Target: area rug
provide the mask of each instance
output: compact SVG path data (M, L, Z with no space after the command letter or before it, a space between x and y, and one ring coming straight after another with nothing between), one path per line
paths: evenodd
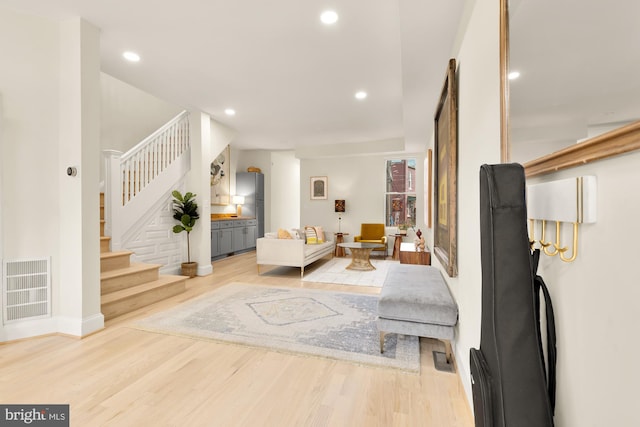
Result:
M132 327L152 332L183 336L196 339L207 339L266 348L272 350L296 353L348 361L360 364L401 369L412 372L420 372L419 338L388 333L385 337L384 354L379 353L379 334L376 324L377 296L322 290L263 286L233 283L215 290L201 297L134 323Z
M369 271L365 271L347 270L346 268L351 262L351 257L335 257L310 272L305 274L302 280L304 281L324 283L334 283L348 285L382 287L390 265L397 264L399 261L394 261L370 258L371 264L377 269Z

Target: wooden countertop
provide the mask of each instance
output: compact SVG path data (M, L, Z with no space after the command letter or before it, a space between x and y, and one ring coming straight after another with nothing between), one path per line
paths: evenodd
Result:
M243 217L231 216L224 216L227 214L211 214L211 221L218 221L239 220L248 220L255 219L255 217L249 217L241 216Z

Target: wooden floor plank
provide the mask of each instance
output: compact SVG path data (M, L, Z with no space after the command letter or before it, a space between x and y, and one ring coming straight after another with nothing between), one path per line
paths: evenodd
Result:
M255 252L213 262L213 275L188 279L186 292L107 322L105 329L81 340L63 336L47 336L0 345L0 400L4 403L67 403L71 405L72 425L93 426L126 426L143 425L166 426L246 426L267 425L290 426L427 426L470 427L474 423L458 375L435 371L431 351L443 349L442 342L421 338L421 371L419 375L391 369L362 366L344 362L235 345L153 333L132 328L132 321L169 308L232 282L345 291L376 294L380 289L304 282L300 280L299 269L283 267L263 267L259 276L255 267ZM307 268L309 272L326 260L322 260Z

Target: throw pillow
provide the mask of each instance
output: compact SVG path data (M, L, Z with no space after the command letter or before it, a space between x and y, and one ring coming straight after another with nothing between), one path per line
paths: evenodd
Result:
M310 226L306 226L305 229L306 239L306 243L309 244L317 244L318 242L316 231L314 227Z
M282 229L278 229L278 238L281 239L292 239L292 237L290 233L286 230Z

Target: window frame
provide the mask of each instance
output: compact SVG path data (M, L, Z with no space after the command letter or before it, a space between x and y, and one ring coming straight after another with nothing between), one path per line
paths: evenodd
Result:
M384 163L385 173L384 203L385 227L395 227L399 229L415 228L417 221L417 169L418 159L412 155L407 157L399 157L387 158ZM394 169L393 164L403 164L403 184L402 186L405 191L392 191ZM393 208L395 201L400 201L401 205L396 205L397 209ZM409 221L405 220L409 217Z

